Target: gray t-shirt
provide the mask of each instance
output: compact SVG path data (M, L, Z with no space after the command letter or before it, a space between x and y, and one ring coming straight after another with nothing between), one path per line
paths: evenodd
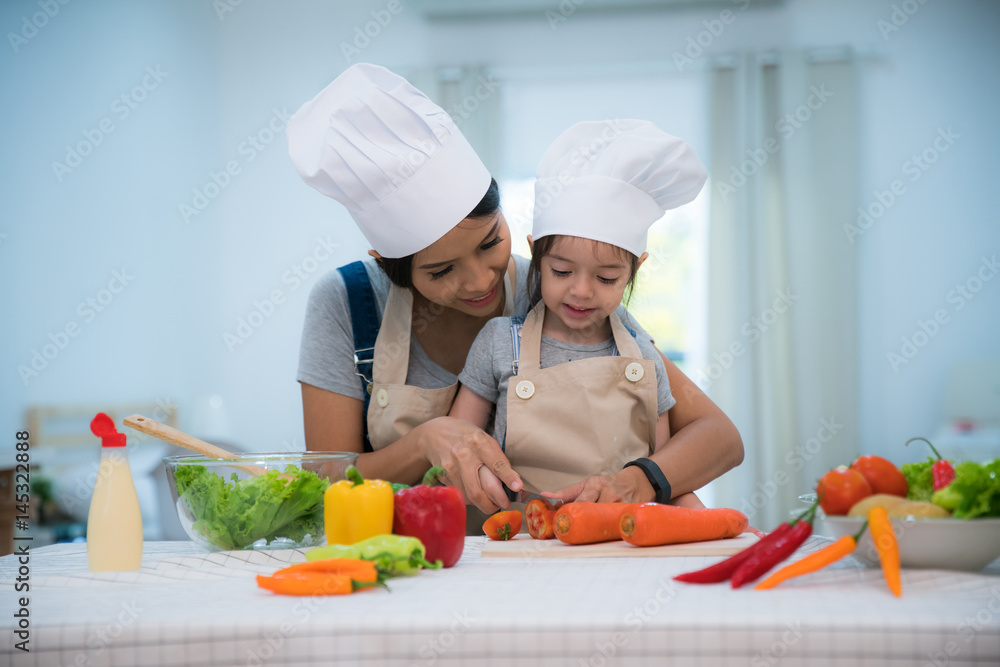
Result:
M340 273L334 270L321 277L312 288L309 296L301 343L297 381L362 401L364 397L361 381L356 374L353 360L354 346L352 325L346 287ZM429 389L443 388L455 384L457 377L430 359L415 336L411 336L409 362L406 381L408 385ZM529 264L529 259L514 255L517 280L514 301L514 315L525 316L530 309L529 298L525 287ZM384 310L391 282L372 258L363 261L371 282L379 313ZM639 340L649 340L649 334L620 306L617 313L630 329L636 330Z
M513 375L513 351L510 318L498 317L487 322L474 341L459 379L462 384L478 395L496 405L492 436L499 442L503 444L506 431L506 411L508 382ZM563 342L543 335L541 339L539 363L542 369L581 359L612 355L613 337L601 343L586 345L577 345ZM658 415L666 412L677 403L671 393L664 363L652 342L637 331L636 340L643 358L653 361L656 370ZM635 329L630 323L625 326Z

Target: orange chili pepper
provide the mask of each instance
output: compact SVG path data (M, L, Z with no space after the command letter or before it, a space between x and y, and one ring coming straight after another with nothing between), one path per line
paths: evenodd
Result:
M323 595L339 595L350 594L355 590L353 581L348 575L313 573L291 573L278 577L269 577L258 575L257 580L258 586L278 594L304 596Z
M277 571L270 577L261 575L257 575L258 586L276 593L287 595L341 595L348 594L360 589L378 585L378 573L374 562L357 559L330 559L300 563Z
M881 507L874 507L869 512L868 519L874 544L877 550L886 582L891 592L899 598L902 594L900 566L900 557L897 540L891 523L885 509Z
M844 536L822 549L777 571L754 588L758 591L772 588L789 579L817 571L837 561L853 552L861 535L868 524L864 525L859 533L853 536Z

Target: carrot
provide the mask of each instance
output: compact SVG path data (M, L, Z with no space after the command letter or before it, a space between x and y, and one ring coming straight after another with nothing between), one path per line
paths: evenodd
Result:
M555 535L560 541L570 544L586 544L610 541L620 539L619 522L622 512L634 506L629 503L572 502L564 505L555 512Z
M900 566L900 557L897 540L891 523L884 508L876 506L871 509L868 516L868 521L871 532L872 540L877 550L886 582L891 592L899 598L902 594Z
M522 522L522 513L517 510L499 511L487 518L483 525L483 529L485 533L490 539L500 541L509 540L515 536L520 530Z
M367 560L338 558L304 562L295 564L275 572L273 576L278 577L301 573L343 574L358 582L368 583L377 581L378 574L375 562Z
M748 518L742 513L730 508L708 509L694 509L656 503L644 503L633 506L621 514L619 525L621 538L631 544L638 546L654 546L731 538L740 535L748 525Z
M857 540L855 536L844 536L821 550L806 557L779 570L757 585L755 590L763 590L772 588L789 579L817 571L837 561L853 552L856 546Z

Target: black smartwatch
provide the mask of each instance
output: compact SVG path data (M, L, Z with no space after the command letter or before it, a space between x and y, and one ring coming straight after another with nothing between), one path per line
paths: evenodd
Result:
M622 469L632 466L640 467L651 485L655 493L655 502L663 504L668 503L671 498L672 494L671 486L658 465L648 458L639 458L626 464Z

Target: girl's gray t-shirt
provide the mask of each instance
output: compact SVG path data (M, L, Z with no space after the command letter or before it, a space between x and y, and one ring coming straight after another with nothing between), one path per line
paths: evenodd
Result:
M514 356L510 318L500 317L488 321L476 338L471 348L464 368L459 377L460 382L478 395L495 404L492 436L499 442L503 444L506 432L506 411L509 381L513 374L513 362ZM611 356L614 338L592 345L577 345L563 342L543 335L541 339L539 363L542 369L591 357ZM675 405L676 400L671 393L664 363L653 343L637 331L636 340L643 358L653 361L656 372L658 415L666 412ZM635 330L631 324L625 325Z
M359 400L364 398L361 380L355 373L353 332L346 287L339 271L334 270L321 277L310 290L302 336L297 381ZM431 360L414 335L410 337L410 353L405 384L427 389L435 389L454 385L459 378ZM531 309L525 285L530 261L514 254L517 280L514 298L514 316L524 316ZM372 258L362 261L371 282L379 313L384 312L391 282ZM637 331L637 340L650 342L649 334L619 305L617 313L627 327Z

